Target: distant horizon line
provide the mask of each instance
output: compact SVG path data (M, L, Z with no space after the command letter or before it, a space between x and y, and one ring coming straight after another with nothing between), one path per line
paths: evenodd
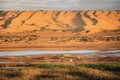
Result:
M86 9L84 10L44 10L40 9L42 10L0 10L1 11L120 11L120 10L116 9L115 9L107 10L109 9L101 10L102 9L90 10L91 9L87 10Z

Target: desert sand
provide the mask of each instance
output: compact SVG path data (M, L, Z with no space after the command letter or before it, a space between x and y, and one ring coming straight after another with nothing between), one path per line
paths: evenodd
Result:
M113 48L120 49L120 11L118 10L97 10L95 11L89 10L87 11L1 11L0 14L0 50L15 50L34 49L40 49L38 50L45 49L59 49L57 50L64 49L109 49Z

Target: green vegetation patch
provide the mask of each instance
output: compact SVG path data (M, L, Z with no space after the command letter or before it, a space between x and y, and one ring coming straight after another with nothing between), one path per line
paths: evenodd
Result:
M62 69L63 67L63 69L68 68L77 68L77 66L75 65L69 65L65 64L67 65L63 64L50 64L52 63L47 64L43 63L44 64L31 64L26 66L29 67L35 67L39 68L46 69L58 68Z
M101 63L87 64L81 65L79 66L84 66L84 67L97 69L104 70L106 70L114 72L119 72L120 74L120 62L110 62L106 63Z

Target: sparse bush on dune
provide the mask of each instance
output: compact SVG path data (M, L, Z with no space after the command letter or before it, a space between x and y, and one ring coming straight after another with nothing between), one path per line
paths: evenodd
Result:
M6 42L14 42L27 41L28 42L29 41L33 41L37 39L38 37L39 39L39 36L33 35L30 35L26 36L0 36L0 42L3 42L1 43Z
M71 41L80 42L88 42L103 41L108 41L106 42L113 41L120 41L120 36L78 36L80 35L72 36L55 36L44 38L46 37L41 37L37 35L31 35L17 36L2 36L1 34L0 38L0 42L2 43L7 42L7 43L16 42L20 42L20 41L24 42L35 41L39 40L40 37L42 41L42 39L48 41L49 39L49 42L62 43L66 43Z
M87 33L88 33L91 31L89 30L84 31Z
M54 41L58 40L58 37L50 37L52 38L49 40Z
M7 39L5 39L4 42L9 42L9 40Z

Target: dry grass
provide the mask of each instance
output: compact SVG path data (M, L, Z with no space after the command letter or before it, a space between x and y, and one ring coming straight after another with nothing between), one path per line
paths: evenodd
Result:
M105 69L103 70L99 68L93 64L86 64L88 65L92 65L95 67L93 68L94 67L89 67L83 64L79 65L73 65L57 64L37 64L35 65L30 65L26 67L18 68L0 68L0 80L120 80L120 71L117 71L117 72ZM109 65L111 66L116 65L119 69L120 67L120 63L118 62L111 62L113 63L102 64L101 68L104 68L105 65ZM98 64L100 63L97 64L99 65L102 63ZM115 68L114 66L113 68Z

